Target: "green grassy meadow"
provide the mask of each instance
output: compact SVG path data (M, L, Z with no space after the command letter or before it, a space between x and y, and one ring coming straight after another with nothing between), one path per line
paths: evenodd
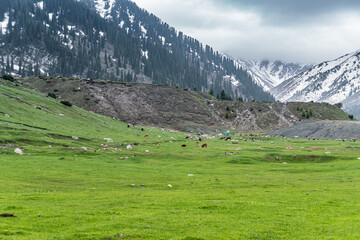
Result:
M194 141L185 138L186 134L170 132L165 130L138 126L128 128L127 124L77 108L64 106L56 100L25 88L0 86L0 189L0 213L13 213L17 218L0 218L0 239L219 239L360 239L360 152L359 143L346 141L269 138L264 136L251 137L241 136L244 140L235 140L238 136L232 136L233 141L219 140L218 136L214 139L205 140L209 148L197 148ZM23 149L24 155L14 154L14 148L4 146L10 144ZM125 149L128 144L134 145L132 150ZM103 138L112 138L114 142L108 142ZM76 136L80 140L74 140L71 136ZM181 144L188 144L182 149ZM288 145L294 149L287 150Z

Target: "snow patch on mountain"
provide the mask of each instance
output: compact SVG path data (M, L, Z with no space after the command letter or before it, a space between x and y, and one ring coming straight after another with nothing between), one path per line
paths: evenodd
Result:
M7 32L7 28L9 21L9 14L8 12L4 14L4 20L0 22L1 29L2 35L5 35Z
M116 0L94 0L94 2L96 10L101 17L105 19L110 19L112 18L110 14Z
M45 2L42 1L34 3L35 7L37 7L41 9L42 11L44 8L44 3Z

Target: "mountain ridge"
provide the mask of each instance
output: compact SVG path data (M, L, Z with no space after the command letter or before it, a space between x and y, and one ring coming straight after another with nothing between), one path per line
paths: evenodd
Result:
M171 85L208 92L212 89L216 95L223 90L234 99L241 97L246 100L254 99L268 101L274 101L273 97L254 82L249 74L238 66L233 60L216 51L212 47L205 45L170 26L154 15L139 7L133 2L126 0L113 0L109 1L91 0L25 0L4 0L4 4L0 10L0 21L7 25L0 37L0 72L21 76L43 75L99 78L129 82L142 82L166 85Z
M263 87L264 90L271 93L272 89L284 81L297 75L300 73L306 71L313 66L309 64L303 64L286 62L279 60L272 61L268 60L264 60L258 61L253 60L237 59L237 63L249 72L249 73L258 84Z
M343 103L345 109L358 117L360 116L360 105L359 101L355 102L358 98L360 90L360 51L356 51L345 55L333 60L323 62L298 75L283 82L271 90L271 92L277 100L284 101L306 101L327 102L332 104L339 103Z

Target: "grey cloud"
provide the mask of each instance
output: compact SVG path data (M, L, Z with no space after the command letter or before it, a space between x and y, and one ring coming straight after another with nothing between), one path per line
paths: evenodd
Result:
M213 3L218 4L224 4L238 8L255 11L262 15L265 21L269 21L268 25L273 23L278 24L304 24L321 19L322 16L344 11L360 12L360 0L270 0L220 0L222 1L212 0Z
M282 60L306 63L318 63L322 61L334 59L344 54L360 49L360 1L340 0L336 1L332 0L322 1L314 0L180 0L133 0L185 34L195 38L221 52L226 53L234 57L245 58L257 60L262 59Z

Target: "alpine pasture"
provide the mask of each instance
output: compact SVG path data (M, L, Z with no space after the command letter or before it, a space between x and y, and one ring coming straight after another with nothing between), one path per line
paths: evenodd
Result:
M262 136L232 135L230 141L222 140L216 135L203 138L197 147L197 135L187 138L190 134L143 126L133 126L77 108L63 105L59 101L25 88L0 86L0 214L7 213L17 217L0 217L0 239L205 239L358 239L360 235L360 150L358 142L327 140L287 139ZM14 152L19 147L23 155ZM200 147L207 142L207 148Z

